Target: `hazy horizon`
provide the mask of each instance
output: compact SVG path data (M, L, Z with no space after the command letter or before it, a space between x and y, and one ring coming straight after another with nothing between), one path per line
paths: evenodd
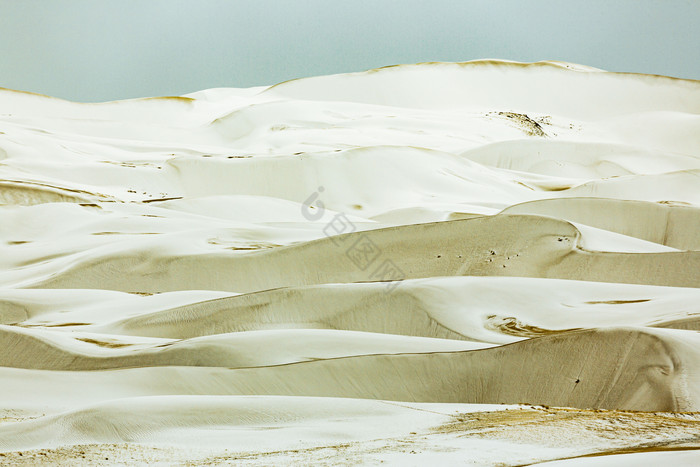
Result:
M256 2L213 0L198 1L72 0L57 2L1 0L0 37L4 53L0 55L0 86L85 102L165 95L178 95L214 87L249 87L309 76L358 71L395 64L434 61L463 61L491 58L529 62L544 60L567 61L614 71L648 73L700 80L700 61L694 59L700 46L696 29L700 19L700 2L685 1L625 0L611 4L598 0L582 3L569 0L556 2L478 1L453 2L387 1L358 0L351 3L318 0L280 1L264 0Z

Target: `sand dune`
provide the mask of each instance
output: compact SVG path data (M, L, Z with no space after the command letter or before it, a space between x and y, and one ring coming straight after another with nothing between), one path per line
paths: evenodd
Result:
M29 331L0 327L0 341L7 351L0 359L2 366L44 370L96 370L150 366L194 366L240 368L281 365L319 359L368 354L396 354L409 352L467 350L486 348L491 345L478 343L468 343L447 339L443 340L380 335L373 333L312 329L266 331L215 335L178 341L149 339L144 343L137 340L118 340L108 335L79 333L66 340L65 332ZM261 347L267 348L265 353L258 352Z
M700 229L700 210L693 206L669 203L658 203L600 198L566 198L541 200L514 205L506 209L504 213L521 214L535 214L552 216L588 225L684 250L700 250L700 237L694 234Z
M685 462L697 453L700 404L700 236L700 82L656 76L614 73L562 62L519 63L489 60L464 63L428 63L298 80L252 89L212 89L181 96L86 104L0 89L0 325L0 463L98 465L171 462L196 465L271 464L463 463L520 465L551 460L581 464L593 453L610 462Z
M32 375L3 370L5 380L12 383L4 391L9 402L29 396L48 402L82 397L83 402L107 400L128 395L193 394L265 395L343 397L421 402L532 403L555 406L652 411L697 411L700 397L697 391L698 334L691 331L636 328L609 328L562 333L482 350L472 351L366 355L315 360L307 362L237 369L201 366L166 366L158 372L157 367L116 370L109 372L52 371L41 374L34 369ZM81 382L91 388L91 396L72 394L72 385ZM599 386L600 381L612 382L604 387ZM548 384L532 384L533 379Z
M630 449L637 464L647 458L673 459L674 465L693 465L693 430L697 428L697 417L659 413L645 414L531 407L455 404L415 404L324 398L185 396L173 396L113 401L80 410L2 427L4 445L24 446L26 451L3 453L4 461L18 464L42 462L56 464L77 458L92 464L110 463L159 462L166 456L170 461L209 465L276 463L344 462L354 464L366 462L407 464L427 456L441 463L454 463L464 459L456 446L468 447L472 452L470 461L487 465L497 458L513 464L555 458L574 458L566 463L589 460L620 462L626 447L642 436L648 443ZM560 448L553 441L563 430L572 435L568 445ZM197 410L183 413L174 427L171 412L189 405ZM668 451L649 452L662 443L674 443ZM35 448L45 444L43 437L51 437L55 449ZM481 431L480 439L464 437L464 431ZM610 439L609 424L617 426L616 436ZM598 451L612 456L587 457ZM186 435L196 430L202 440ZM187 450L173 450L169 445L177 444ZM665 426L663 434L654 428L660 424ZM103 420L113 420L108 430Z
M238 255L209 254L178 256L156 251L124 252L77 262L49 278L25 286L48 288L98 288L131 292L158 292L188 289L212 289L240 292L259 291L283 286L456 275L486 275L540 277L690 287L700 286L700 252L630 253L597 253L579 248L579 230L569 223L547 217L512 215L502 215L464 220L402 226L348 234L334 238L326 238L298 245L264 250ZM383 269L369 268L369 260L380 255L401 271L401 275L383 275ZM371 255L358 258L348 254L348 247L368 245Z
M524 109L561 115L580 115L585 118L605 117L627 113L651 111L674 111L698 114L700 95L700 85L694 81L677 80L656 76L591 72L587 70L581 71L553 62L541 62L530 64L496 61L475 61L464 63L434 63L381 68L372 72L311 78L286 82L273 87L264 92L288 98L329 101L337 100L404 107L433 108L475 107ZM485 93L484 89L498 89L499 93ZM569 92L573 87L578 92Z
M639 192L640 194L634 197L636 201L643 201L673 203L689 203L695 205L700 205L700 198L695 197L694 192L700 178L700 170L684 170L656 175L635 175L611 179L591 181L572 188L561 194L565 196L583 197L587 196L617 199L629 199L629 192Z
M69 190L48 186L42 186L25 182L0 181L0 185L3 189L0 193L2 204L27 205L47 203L66 202L75 203L88 202L90 198L77 196Z
M246 433L245 428L252 425L262 425L271 430L308 425L311 432L327 430L324 441L333 443L337 438L333 430L352 432L356 423L369 423L368 432L354 434L355 439L369 439L373 436L386 436L387 429L395 435L408 435L410 431L450 421L449 409L466 408L465 405L443 404L429 412L412 409L417 406L403 406L376 401L317 398L193 396L134 398L126 409L121 401L107 402L88 408L13 425L0 426L0 447L21 445L25 449L45 445L45 438L52 439L52 447L89 441L104 443L132 442L151 443L159 439L163 442L184 444L196 447L215 446L219 443L234 442L242 447L279 447L277 436L263 437L251 430ZM182 428L206 430L207 439L194 442ZM180 430L166 424L172 412L180 412L178 423ZM228 432L220 429L224 426L238 429L235 438ZM189 411L180 411L183 405L189 406ZM106 426L103 420L115 420Z
M503 141L475 148L460 155L473 161L498 168L557 177L591 180L592 179L616 177L637 174L649 174L696 169L700 168L700 160L696 155L667 153L645 147L608 143L580 141L543 141L523 139L517 140Z
M205 301L146 313L83 329L107 333L182 339L212 334L275 329L340 329L388 334L503 343L579 328L617 326L628 324L673 327L677 321L700 323L700 307L688 305L699 298L697 290L587 282L506 277L455 277L418 280L406 280L389 295L382 283L361 283L284 288ZM506 296L501 292L505 288L512 292Z

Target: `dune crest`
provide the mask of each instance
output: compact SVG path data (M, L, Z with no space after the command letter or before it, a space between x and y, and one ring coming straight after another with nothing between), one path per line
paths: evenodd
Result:
M316 77L249 89L209 89L181 96L83 104L0 88L0 302L0 463L95 465L159 463L164 459L194 465L348 463L522 465L558 459L567 464L594 453L684 462L697 450L700 414L700 81L611 72L564 62L521 63L483 59L475 62L399 65L358 73Z

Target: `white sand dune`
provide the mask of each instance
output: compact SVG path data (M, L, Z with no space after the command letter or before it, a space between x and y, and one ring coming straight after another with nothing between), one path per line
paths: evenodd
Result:
M270 88L266 93L296 99L369 103L399 107L441 109L445 108L476 107L524 109L533 112L545 111L559 115L581 115L590 118L603 118L616 115L654 111L673 111L697 114L700 102L700 85L696 82L656 76L592 72L588 70L575 71L556 62L541 62L530 64L485 60L462 63L434 63L382 68L371 72L311 78L286 82ZM496 89L500 92L483 92Z
M629 199L631 191L641 193L633 198L639 201L662 202L666 203L670 202L689 203L695 205L700 205L700 197L696 197L694 193L700 179L700 170L684 170L656 175L634 175L617 178L592 181L572 188L561 195L566 196L591 196L618 199Z
M532 403L555 406L651 411L698 411L700 403L698 364L700 357L697 332L671 329L607 328L557 334L475 351L436 351L427 353L383 354L328 358L296 363L242 368L209 365L218 363L226 365L226 354L201 352L193 354L202 361L187 360L186 352L155 354L142 353L143 367L108 371L12 370L3 368L3 379L9 383L3 393L8 403L27 397L53 404L63 401L98 402L131 395L185 394L276 395L362 398L414 402L459 402L501 404ZM74 384L90 386L90 395L74 393ZM91 362L83 356L82 363L87 367ZM602 388L599 381L610 381ZM533 379L547 384L532 384Z
M564 465L612 463L698 463L700 397L700 82L656 76L616 73L560 62L521 63L488 60L464 63L429 63L289 81L271 87L202 90L185 96L80 104L28 93L0 89L0 457L0 463L100 465L171 462L198 465L269 464L524 464L555 460Z
M130 292L158 292L188 289L212 289L236 292L250 292L286 286L387 279L347 254L347 248L360 242L371 245L373 257L377 251L400 270L404 278L456 275L486 275L540 277L687 287L700 287L700 251L683 251L631 253L598 252L582 249L580 231L570 223L548 217L517 215L500 215L462 220L384 228L316 240L298 245L261 250L243 254L209 253L182 256L169 252L165 245L150 244L148 249L130 250L118 249L110 254L88 256L84 254L61 258L59 267L37 281L12 284L40 288L98 288Z
M692 449L680 449L657 452L633 452L621 454L613 454L601 457L575 457L568 460L546 462L542 464L547 467L570 466L585 466L598 467L607 466L631 466L640 465L640 463L652 463L658 465L666 464L678 466L692 466L697 464L698 454L696 450Z
M295 426L306 427L308 440L320 444L337 442L342 432L352 433L357 440L370 440L375 436L391 436L408 435L412 430L425 429L450 421L451 413L470 407L465 404L443 404L431 406L429 411L419 411L420 404L402 405L383 402L346 399L267 397L191 396L132 398L126 408L123 400L102 403L91 407L12 425L0 426L0 446L24 444L25 450L45 445L46 439L52 439L51 447L88 442L99 443L119 443L124 442L182 444L197 448L208 447L234 442L241 448L264 447L271 449L280 448L284 438L276 436L273 430L285 430ZM205 439L194 440L182 428L199 429L207 432ZM253 429L245 430L248 426L268 426L272 436L261 436ZM177 427L166 425L173 412L179 412ZM505 410L500 407L487 407L472 406L476 410ZM368 423L364 434L352 426ZM114 423L105 426L103 420L113 419ZM188 407L188 411L180 411L183 405Z
M354 331L301 329L295 330L275 330L214 335L184 340L148 339L144 342L136 339L118 340L101 334L73 333L69 338L66 332L28 331L0 326L0 341L7 351L0 359L3 366L47 370L95 370L149 366L194 366L240 368L279 365L322 359L362 355L465 350L488 348L489 344L464 342L450 339L431 339L416 337L382 335ZM258 352L263 346L267 349L265 353Z
M639 201L602 198L581 197L583 198L551 199L539 200L520 204L509 207L503 212L515 214L535 214L556 217L588 225L684 250L700 250L700 236L696 235L700 228L700 209L692 206L669 203L662 204Z
M116 400L34 420L0 426L0 446L21 446L26 451L3 453L4 460L19 464L37 462L61 463L76 458L86 463L123 463L168 461L212 465L267 463L277 464L326 462L411 464L427 455L441 463L454 464L463 460L459 447L472 450L471 460L480 464L490 464L495 456L512 464L557 458L577 458L567 462L605 459L609 456L584 458L596 449L612 453L611 460L621 456L613 454L635 442L635 436L644 436L649 443L685 446L686 450L651 453L652 460L660 456L693 465L692 444L686 441L700 422L696 417L674 417L669 414L632 415L623 412L583 411L529 407L458 404L420 404L326 398L239 396L168 396ZM550 440L563 429L574 435L567 446L559 447ZM601 422L624 428L612 439ZM491 428L479 438L466 438L460 433ZM665 424L664 432L655 431L653 425ZM174 424L173 411L180 414ZM47 444L53 448L35 449ZM188 435L194 432L200 435L195 438Z
M464 340L504 344L524 338L583 328L629 325L650 326L671 326L680 320L691 321L700 327L700 304L700 291L693 289L680 289L661 287L505 277L456 277L405 281L389 295L382 283L337 284L278 289L199 302L129 317L102 325L80 327L81 329L113 334L146 336L181 339L214 334L274 329L340 329L391 334ZM502 293L504 289L511 291L507 296Z
M643 174L660 174L673 171L692 170L700 168L700 158L692 154L669 153L638 146L610 143L579 141L544 141L524 139L497 142L473 149L461 154L461 156L488 166L554 177L581 179L585 180Z

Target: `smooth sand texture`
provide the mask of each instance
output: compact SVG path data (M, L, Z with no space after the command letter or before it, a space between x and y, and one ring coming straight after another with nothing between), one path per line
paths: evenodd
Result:
M642 330L635 328L613 328L563 333L478 351L446 352L434 343L431 353L407 353L408 345L393 344L395 355L378 345L373 349L370 342L336 336L329 332L293 333L290 337L309 343L303 354L313 358L314 347L320 345L315 334L327 335L326 346L333 346L336 351L348 346L343 357L328 356L317 350L317 360L307 363L287 362L278 356L278 348L290 355L294 350L293 343L280 342L275 332L255 336L254 342L244 342L245 337L212 338L174 344L158 350L133 351L127 356L95 357L31 341L21 336L3 336L3 345L9 348L10 365L3 359L4 366L18 365L24 368L47 370L93 370L136 366L211 367L227 367L230 371L219 373L218 378L225 380L226 394L292 395L364 398L418 402L529 403L536 401L544 405L650 411L696 411L700 408L698 390L700 354L697 334L674 330ZM267 345L266 356L256 356L266 337L274 342ZM414 351L426 351L419 341L413 345ZM33 361L30 351L41 355L42 359ZM602 380L613 382L602 389L598 383ZM363 351L380 355L352 356ZM148 378L136 382L136 388L148 382ZM412 385L406 384L406 374L411 374ZM547 384L532 384L533 379Z
M158 292L189 289L208 289L250 292L286 286L379 279L356 265L343 246L368 241L402 271L405 278L416 278L453 275L498 275L555 278L687 287L700 287L700 252L694 251L638 254L586 251L579 246L580 231L569 223L545 217L501 215L428 224L400 226L348 234L342 237L326 238L300 245L269 249L235 256L216 254L180 256L143 251L115 254L82 262L49 279L30 285L39 288L103 288L131 292ZM132 273L124 276L125 269ZM401 254L411 250L411 255Z
M522 464L557 460L563 465L662 462L692 465L699 459L700 385L700 82L653 76L613 73L561 62L520 63L481 61L458 64L430 63L290 81L271 87L205 90L185 96L86 104L0 89L0 434L0 462L13 465L186 463L193 465L268 464Z
M515 214L537 214L561 218L661 244L684 250L700 250L700 235L696 235L700 228L700 209L692 206L654 203L626 200L618 200L602 198L574 198L570 199L554 199L533 201L509 207L504 212Z

